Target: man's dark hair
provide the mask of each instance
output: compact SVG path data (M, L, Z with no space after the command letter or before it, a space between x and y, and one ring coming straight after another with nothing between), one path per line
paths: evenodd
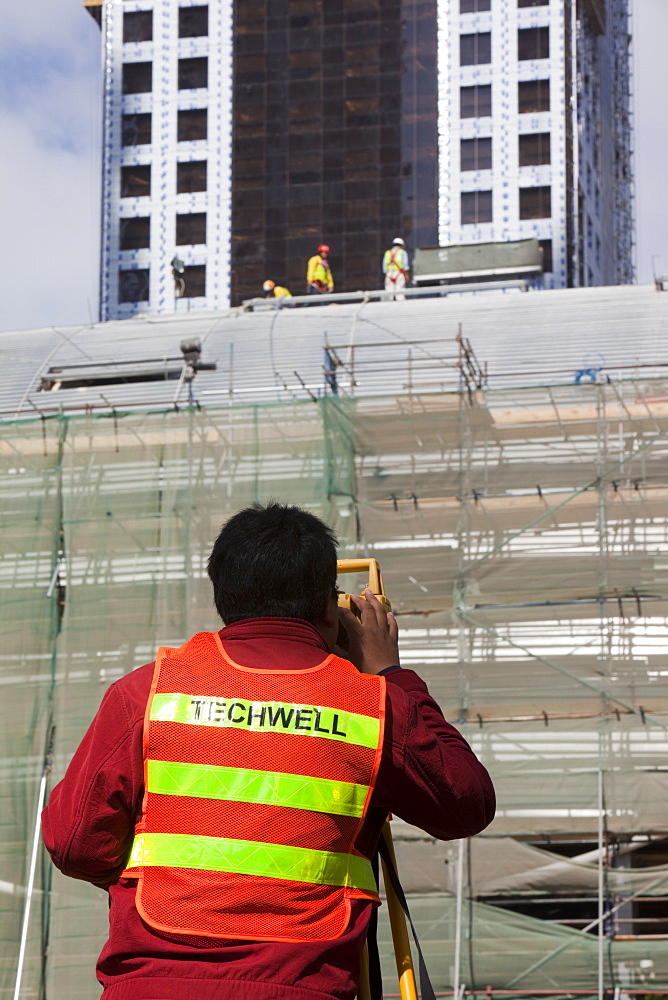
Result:
M270 616L300 618L315 624L320 618L336 581L336 539L331 529L320 519L299 507L271 503L265 507L256 504L237 513L224 525L214 545L208 564L208 574L213 584L215 605L225 624L245 619Z

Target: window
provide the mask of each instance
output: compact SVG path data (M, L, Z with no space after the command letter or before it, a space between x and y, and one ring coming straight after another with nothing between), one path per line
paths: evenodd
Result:
M551 163L550 146L550 133L532 133L519 136L519 167L545 164Z
M133 250L146 248L150 248L150 217L137 217L133 218L120 219L120 250Z
M473 13L489 11L491 8L491 0L460 0L460 13Z
M196 109L192 110L179 110L177 124L177 141L187 141L202 140L207 138L207 109Z
M186 214L177 214L176 219L176 245L179 246L201 244L206 244L206 213L190 213Z
M491 116L492 110L492 104L491 85L475 85L460 87L460 118L466 118Z
M177 163L177 193L188 193L207 190L207 161L193 161Z
M487 223L492 222L492 191L475 191L461 193L461 221L462 225L466 224Z
M122 88L124 94L152 92L152 62L123 63L122 74Z
M491 169L492 165L492 138L474 138L472 139L463 139L460 143L460 159L462 171L467 171L487 169Z
M524 220L544 218L549 218L551 215L551 189L548 185L544 187L537 187L521 188L519 192L520 212L520 219Z
M535 113L550 110L550 82L547 78L542 80L520 81L518 85L518 113Z
M208 61L207 57L198 57L194 58L189 58L179 59L178 64L178 90L206 88L208 80Z
M460 36L460 65L477 65L491 63L491 32L482 33L466 34Z
M121 168L121 197L139 197L151 195L151 165L142 165L140 166L125 166Z
M153 14L151 10L148 11L124 12L123 19L123 42L136 42L151 41L153 37Z
M549 6L549 0L518 0L517 4L518 8L522 8L544 6Z
M208 6L183 7L179 8L179 37L199 37L208 35Z
M137 114L123 114L121 127L122 137L121 141L123 146L150 144L152 123L150 113L141 113Z
M118 299L119 303L140 302L149 300L149 269L137 269L135 270L121 270L119 273L119 288Z
M205 265L195 265L191 266L186 266L184 273L185 289L182 297L186 298L203 297L206 293L205 287L206 281L206 270Z
M552 245L552 239L538 241L542 252L543 262L543 272L553 272Z
M535 28L518 29L518 60L522 61L549 58L549 27L535 27Z

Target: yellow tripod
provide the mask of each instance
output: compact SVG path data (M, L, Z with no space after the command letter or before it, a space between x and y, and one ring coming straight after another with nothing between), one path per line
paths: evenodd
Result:
M401 1000L417 1000L418 995L405 915L391 883L387 870L385 860L381 858L388 911L393 943ZM370 589L387 612L391 609L391 605L384 592L382 577L378 563L375 559L344 559L337 562L337 573L366 573L368 581L362 591L361 597L366 589ZM357 1000L370 1000L368 949L365 943L362 959L362 966ZM382 834L389 856L396 871L396 861L389 819L385 823ZM355 611L355 607L350 598L350 594L344 593L339 596L339 606Z

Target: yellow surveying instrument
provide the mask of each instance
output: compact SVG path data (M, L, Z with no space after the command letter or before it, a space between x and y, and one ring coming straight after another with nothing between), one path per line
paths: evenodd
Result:
M366 573L368 581L361 591L359 596L363 597L366 590L371 590L386 612L391 610L391 605L384 593L382 576L378 562L374 559L343 559L337 561L337 574L352 573ZM357 614L357 609L351 599L351 595L347 593L340 593L338 599L338 606L352 611Z
M417 1000L418 995L405 915L394 887L387 863L383 854L388 855L396 873L396 861L388 816L381 834L385 849L381 853L381 859L388 911L394 949L401 1000ZM386 611L391 611L391 605L384 593L382 577L377 559L344 559L337 561L337 573L366 573L368 582L362 589L360 596L364 597L364 590L371 590ZM360 982L358 990L358 1000L370 1000L370 993L368 947L365 943L362 959ZM338 599L338 605L360 615L349 593L340 593Z

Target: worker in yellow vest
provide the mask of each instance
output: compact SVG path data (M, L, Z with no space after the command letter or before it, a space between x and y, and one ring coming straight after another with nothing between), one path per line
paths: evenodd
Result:
M263 290L265 293L265 298L291 298L292 296L290 292L286 287L278 285L271 279L266 279L263 284Z
M400 292L408 285L410 278L410 264L408 254L405 248L405 243L402 238L398 237L392 241L392 247L386 251L383 257L382 268L385 278L385 291ZM393 297L400 301L405 299L404 294L397 294Z
M317 249L316 254L309 259L307 267L307 294L321 294L334 292L334 282L328 258L330 247L325 244L321 244Z

